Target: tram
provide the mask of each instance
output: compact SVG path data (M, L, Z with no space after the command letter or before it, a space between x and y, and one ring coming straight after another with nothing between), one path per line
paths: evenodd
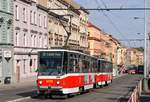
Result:
M37 80L38 94L52 94L63 95L67 95L75 93L78 93L89 90L90 89L98 87L98 86L110 83L112 80L112 64L102 59L98 59L95 57L82 53L78 51L67 50L61 49L50 49L52 50L47 50L39 51L38 54L38 73Z

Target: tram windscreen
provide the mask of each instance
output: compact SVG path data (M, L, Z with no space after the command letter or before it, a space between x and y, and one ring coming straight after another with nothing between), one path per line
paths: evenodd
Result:
M38 67L39 65L38 70L39 75L58 75L62 74L62 60L63 52L40 52L39 57L39 64Z

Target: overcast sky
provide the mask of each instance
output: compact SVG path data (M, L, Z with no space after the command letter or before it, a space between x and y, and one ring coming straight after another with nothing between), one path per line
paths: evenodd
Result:
M131 11L90 11L89 20L90 21L94 24L101 28L101 29L119 39L125 40L126 39L144 39L144 19L144 11L133 11L129 10ZM134 7L132 8L139 7L144 7L144 0L75 0L75 1L83 6L83 7L88 8L98 8L96 7L105 8L114 8L112 7L119 8L129 8ZM139 47L144 45L144 41L131 41L129 42L125 41L121 43L123 43L126 45L130 46ZM147 8L148 6L149 8L150 0L147 0ZM134 17L139 17L142 19L139 19L135 20ZM140 33L142 34L139 34Z

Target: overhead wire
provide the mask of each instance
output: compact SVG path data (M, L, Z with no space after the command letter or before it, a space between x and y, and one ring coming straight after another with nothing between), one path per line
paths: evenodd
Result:
M124 38L126 38L124 35L123 36L121 32L116 25L109 17L106 13L102 11L103 15L108 19L111 24L120 35L121 36ZM100 3L96 0L94 0L95 2L98 6L98 8L102 8L101 7ZM105 4L105 8L107 8L107 5L103 2ZM129 47L131 47L130 44L129 42ZM101 1L102 1L103 0L101 0ZM99 11L99 10L98 9L98 11Z
M100 0L104 6L106 9L107 7L107 6L103 0Z
M106 3L102 0L100 0L103 5L104 5L105 9L108 9ZM114 24L113 22L112 19L111 21L113 24L114 25L116 25L114 27L118 29L116 30L118 30L121 35L123 33L119 31L121 30L119 30L115 23ZM130 43L128 43L129 47L131 47ZM120 5L120 9L121 8L123 8L123 4L122 7ZM96 0L97 2L98 4L99 2L97 0ZM128 0L125 2L127 3ZM113 14L111 13L110 11L111 15ZM100 4L99 3L99 5L100 5ZM110 19L110 18L109 17L109 19Z

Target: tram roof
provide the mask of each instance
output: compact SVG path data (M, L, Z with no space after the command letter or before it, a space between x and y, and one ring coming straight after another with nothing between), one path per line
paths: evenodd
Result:
M38 50L38 52L43 52L50 51L54 51L67 52L80 54L88 56L95 58L96 58L96 57L86 54L82 52L73 50L61 49L50 49L46 50Z

